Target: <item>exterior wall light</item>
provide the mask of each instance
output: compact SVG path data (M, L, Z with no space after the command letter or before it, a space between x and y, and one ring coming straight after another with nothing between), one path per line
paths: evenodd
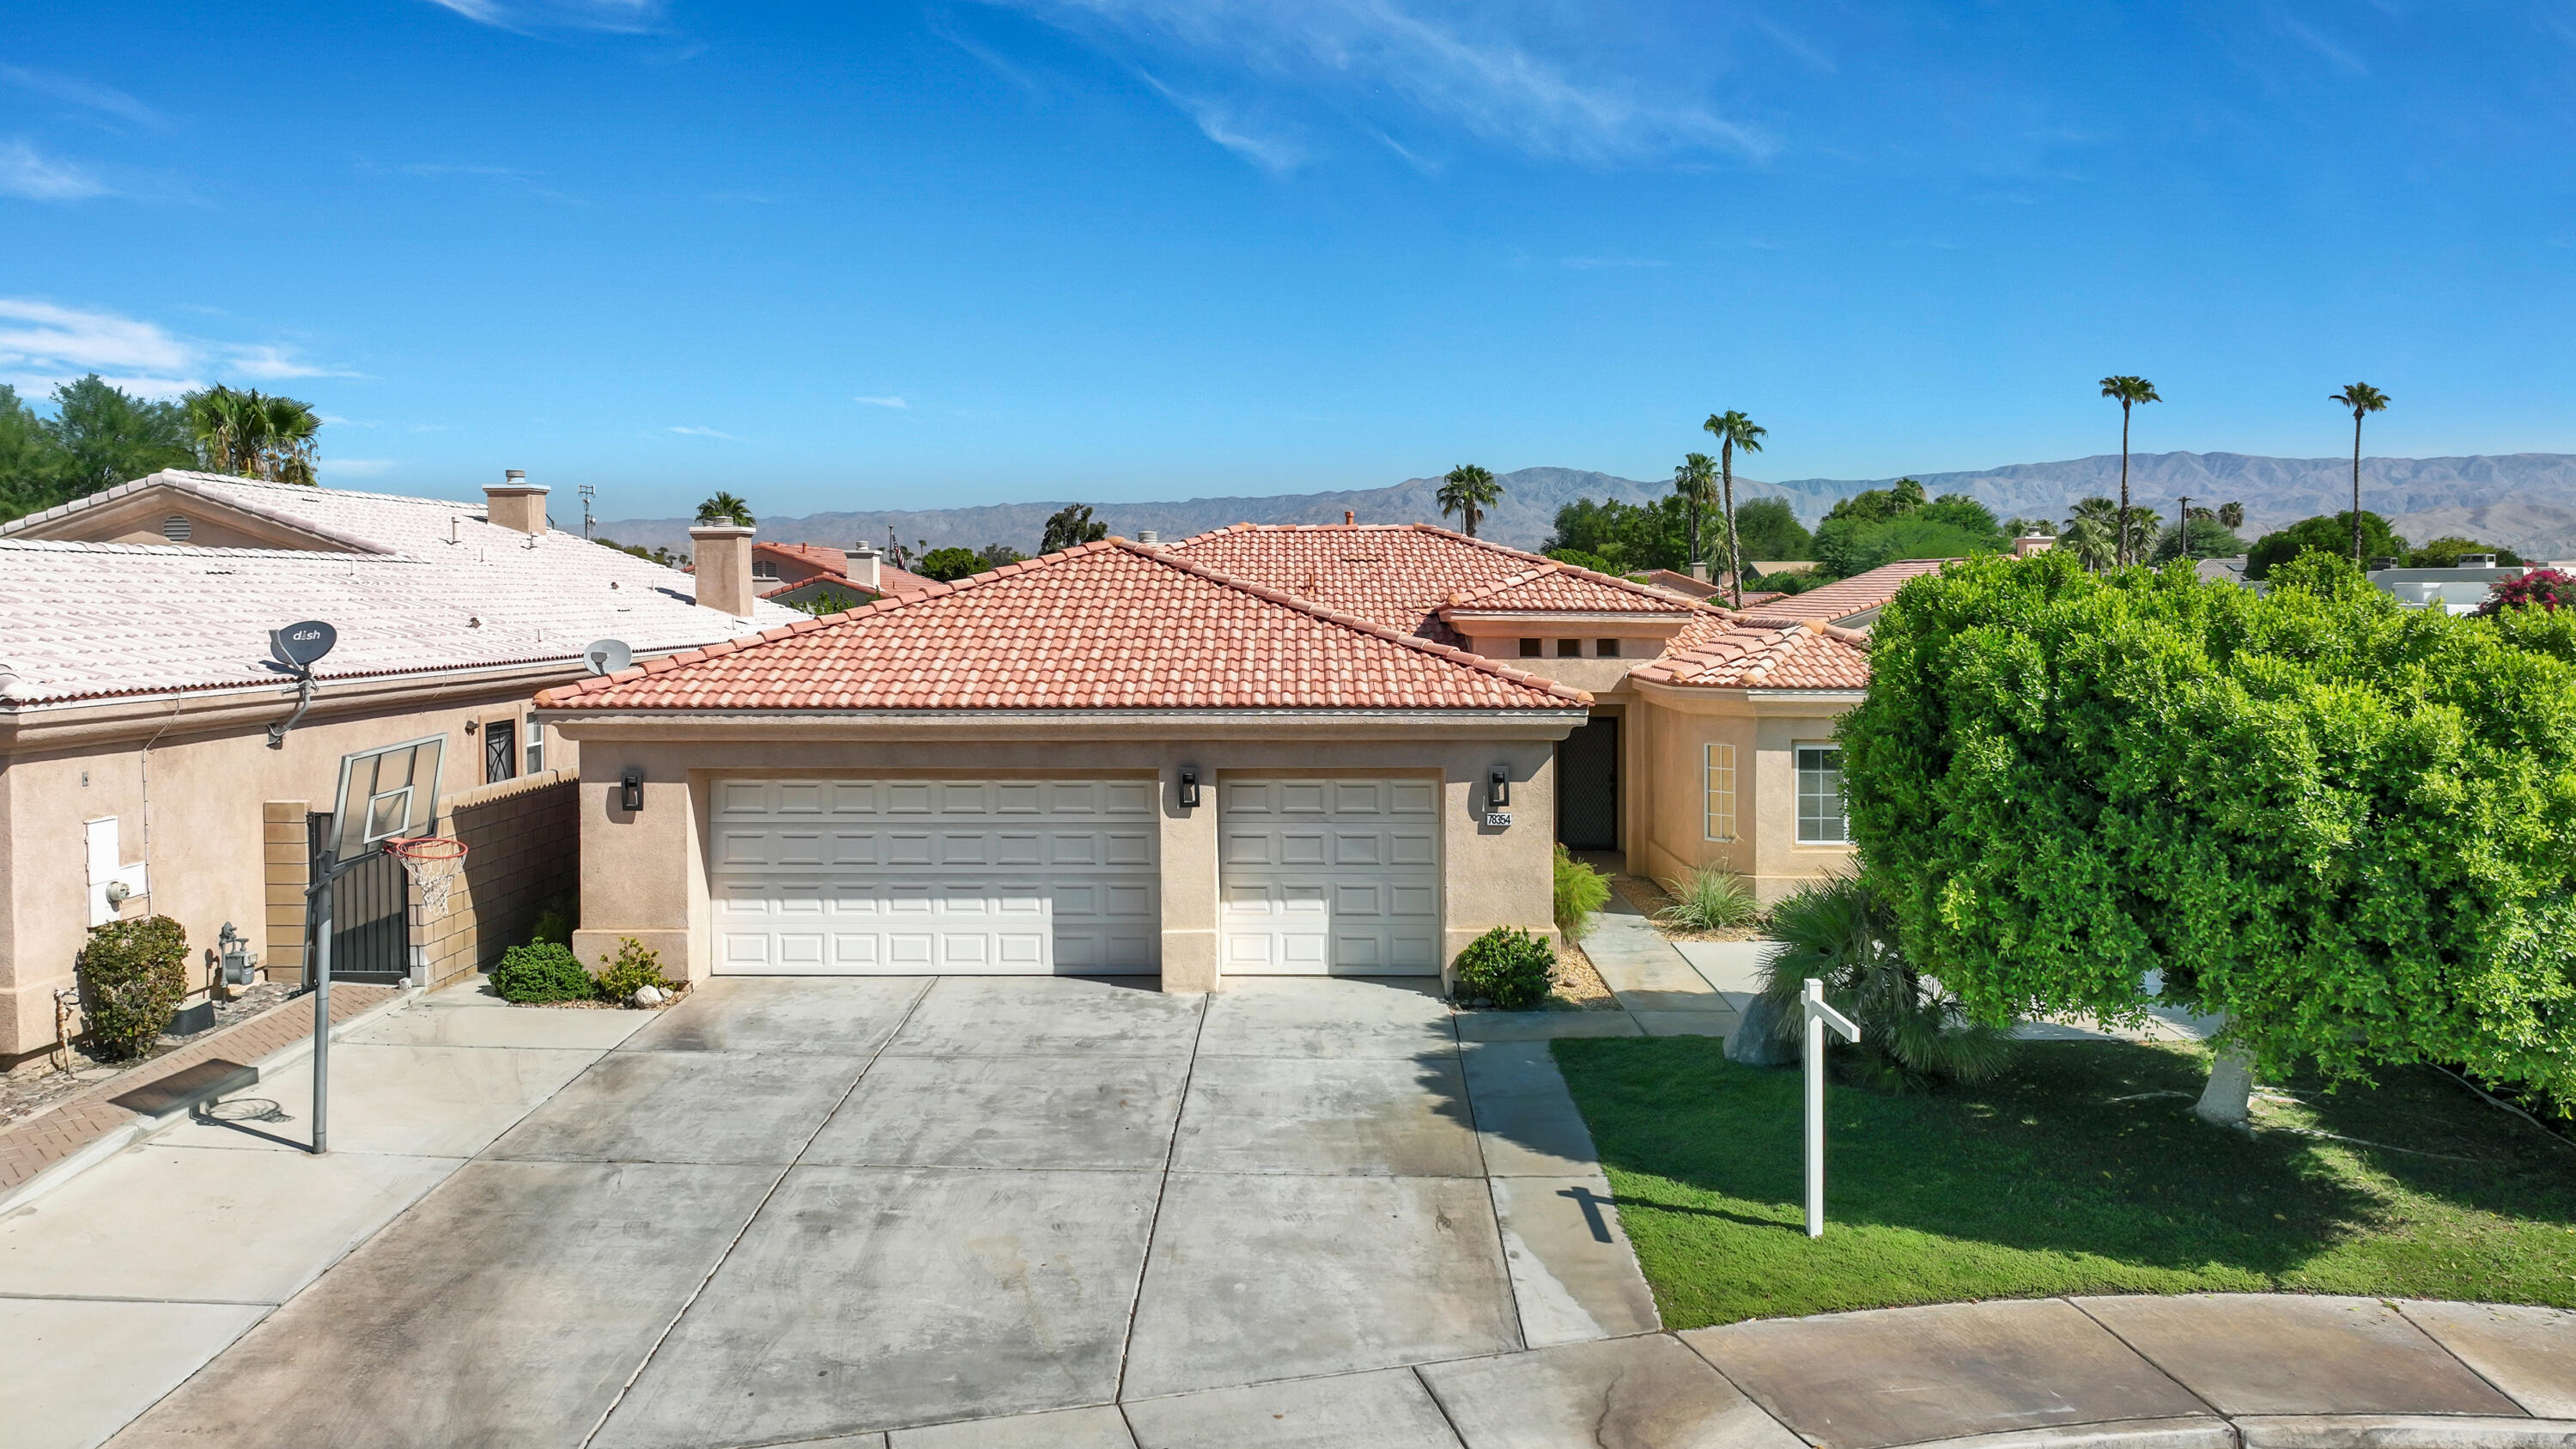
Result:
M1507 807L1510 802L1510 778L1507 765L1496 764L1490 767L1488 774L1488 807L1493 810Z
M622 809L631 813L640 813L644 806L644 771L639 767L629 766L622 772L619 789L619 802Z
M1179 771L1178 802L1182 809L1196 809L1201 803L1200 773L1197 767L1184 767Z

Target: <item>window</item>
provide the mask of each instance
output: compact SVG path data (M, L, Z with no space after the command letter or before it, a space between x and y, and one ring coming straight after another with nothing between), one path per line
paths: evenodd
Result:
M1730 743L1709 743L1704 746L1704 838L1710 841L1728 842L1735 840L1735 746Z
M1621 641L1615 637L1596 640L1596 658L1621 658Z
M1519 657L1530 658L1542 657L1544 653L1544 641L1536 638L1522 638L1519 642Z
M1582 654L1580 639L1559 639L1557 643L1557 656L1563 658L1579 658Z
M514 724L508 720L492 720L482 726L485 760L486 783L496 783L515 778L517 772L516 731Z
M778 565L774 559L755 557L752 566L752 576L756 579L775 580L779 578Z
M192 521L185 515L175 513L166 517L159 528L166 541L174 543L187 543L192 536Z
M1840 773L1839 748L1825 745L1800 745L1796 747L1798 798L1798 842L1802 844L1846 844L1849 840Z
M532 711L525 718L525 772L530 775L542 773L544 769L544 729Z

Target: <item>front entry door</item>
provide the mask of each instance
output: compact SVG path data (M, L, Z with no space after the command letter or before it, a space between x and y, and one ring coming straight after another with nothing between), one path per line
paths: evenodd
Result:
M1618 717L1606 715L1593 717L1558 745L1556 762L1558 839L1571 850L1618 850L1619 815L1617 774L1619 754Z

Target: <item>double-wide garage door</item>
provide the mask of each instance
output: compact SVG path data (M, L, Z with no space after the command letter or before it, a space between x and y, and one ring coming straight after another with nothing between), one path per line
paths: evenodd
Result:
M1222 970L1236 974L1437 975L1441 968L1440 786L1429 780L1375 779L1228 780L1223 784L1220 853Z
M719 780L710 817L715 972L731 974L1001 974L1150 973L1159 969L1156 785L1147 780L893 780Z

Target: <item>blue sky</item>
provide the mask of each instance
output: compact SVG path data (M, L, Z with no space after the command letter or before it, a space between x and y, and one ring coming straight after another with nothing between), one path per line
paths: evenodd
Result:
M2139 414L2137 446L2331 456L2349 435L2325 394L2358 377L2395 397L2369 441L2391 455L2576 450L2576 10L2557 4L1642 5L1501 0L1006 0L1002 3L718 6L675 0L397 0L220 7L102 3L14 8L0 43L0 377L27 391L87 369L163 387L214 379L295 392L323 411L326 482L461 495L510 466L563 490L595 484L603 517L669 512L724 486L777 513L1066 497L1126 499L1375 486L1469 461L1665 476L1712 409L1743 408L1772 430L1754 476L1878 476L2085 455L2116 448L2118 412L2092 386L2106 372L2147 374L2168 400Z

